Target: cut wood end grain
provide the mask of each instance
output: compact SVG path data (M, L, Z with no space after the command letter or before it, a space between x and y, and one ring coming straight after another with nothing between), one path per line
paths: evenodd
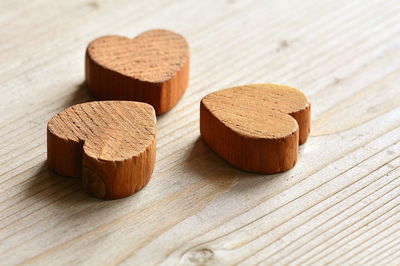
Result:
M184 93L188 85L189 75L190 54L188 42L180 34L165 30L152 30L143 33L132 39L126 37L113 35L101 37L90 43L87 49L85 66L86 80L89 90L96 98L110 100L131 100L149 103L154 107L157 114L162 114L174 107Z
M285 171L293 167L297 160L298 146L306 141L310 132L310 104L306 96L296 89L284 85L266 84L252 84L222 90L209 94L202 99L200 106L200 129L202 137L208 145L228 162L241 169L254 172L269 173L275 173Z
M48 162L49 168L61 175L76 177L82 177L84 189L95 196L101 198L114 199L128 196L139 190L148 183L154 167L156 148L156 121L154 109L146 103L123 101L102 101L75 105L57 114L49 121L47 129L47 138Z

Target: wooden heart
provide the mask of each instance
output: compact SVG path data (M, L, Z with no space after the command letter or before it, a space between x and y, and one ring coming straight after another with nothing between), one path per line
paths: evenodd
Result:
M75 105L57 114L49 121L47 129L47 151L49 168L61 175L76 177L82 177L83 186L86 191L99 198L114 199L125 197L139 190L148 183L154 167L156 151L156 121L154 109L146 103L123 101L103 101L99 102L92 102Z
M293 88L281 85L269 84L254 84L221 90L210 94L202 98L200 109L200 129L203 139L211 148L228 162L241 169L254 172L267 173L275 173L285 171L293 167L297 161L298 151L298 146L306 141L310 131L310 104L304 94Z
M188 86L190 55L188 43L181 35L167 30L152 30L143 33L132 39L120 36L106 36L98 38L89 44L86 53L85 67L86 81L89 91L96 97L100 99L117 100L130 100L150 103L158 115L166 112L176 105Z

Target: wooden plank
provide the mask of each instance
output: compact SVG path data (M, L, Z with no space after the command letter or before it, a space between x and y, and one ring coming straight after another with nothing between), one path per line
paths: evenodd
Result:
M120 264L209 265L300 264L391 265L400 264L400 178L400 60L400 6L398 1L328 1L267 0L263 1L127 1L66 1L54 3L48 0L26 1L1 1L0 88L2 97L0 110L0 264ZM56 113L73 104L92 100L83 87L83 61L86 44L97 37L106 34L133 36L148 29L161 27L176 31L184 35L191 44L192 64L190 87L176 107L165 115L158 117L158 136L156 168L150 183L140 192L128 198L114 201L103 201L92 198L83 192L79 180L60 177L48 171L46 164L46 122ZM300 88L311 98L313 119L311 137L301 148L299 161L293 170L278 175L261 175L242 172L233 168L208 149L199 137L199 101L206 94L225 87L256 82L282 83Z

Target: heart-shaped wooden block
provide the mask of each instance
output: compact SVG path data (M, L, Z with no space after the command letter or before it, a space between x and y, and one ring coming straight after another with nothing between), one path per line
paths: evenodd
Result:
M306 141L310 131L310 104L305 95L296 89L282 85L268 84L254 84L221 90L208 95L203 98L200 105L200 131L205 142L217 153L227 161L238 168L252 172L267 173L276 173L288 170L294 166L297 160L298 152L298 146Z
M63 176L82 177L83 186L86 191L99 198L114 199L125 197L139 190L147 184L151 176L154 167L156 152L156 121L154 109L149 104L137 102L123 101L101 101L75 105L57 114L49 121L47 129L47 151L49 168Z
M106 36L98 38L89 44L86 53L85 67L86 81L89 90L95 97L105 100L129 100L150 103L158 115L166 112L175 106L184 93L188 85L190 57L189 46L186 40L180 34L165 30L152 30L143 33L132 39L120 36Z

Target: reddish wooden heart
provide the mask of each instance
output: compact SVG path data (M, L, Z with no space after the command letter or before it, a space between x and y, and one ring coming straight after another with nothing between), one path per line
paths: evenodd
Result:
M286 86L270 84L254 84L221 90L210 94L202 99L200 110L200 128L203 139L211 148L226 160L238 168L249 171L264 173L275 173L285 171L293 167L297 161L298 151L298 146L306 141L310 131L310 104L304 94L297 90Z
M165 30L152 30L143 33L132 39L120 36L103 36L90 43L87 49L85 66L86 82L90 92L96 97L101 99L142 101L151 104L158 115L166 112L175 106L184 93L188 85L189 75L190 53L187 41L180 34Z
M92 102L75 105L57 114L49 121L47 129L47 150L49 168L61 175L77 177L82 177L83 186L86 191L99 198L114 199L128 196L145 186L148 182L154 168L156 149L156 121L154 109L149 105L145 103L125 101L102 101L100 102Z

